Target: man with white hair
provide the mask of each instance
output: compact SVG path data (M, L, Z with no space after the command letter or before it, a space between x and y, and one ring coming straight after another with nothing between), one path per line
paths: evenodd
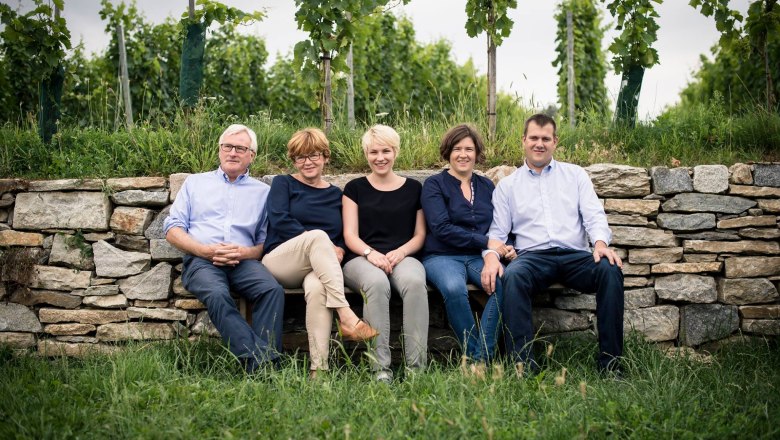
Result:
M263 365L278 366L281 341L284 291L260 261L267 230L266 200L269 192L269 186L249 176L249 166L256 156L257 146L256 133L244 125L234 124L227 128L219 138L219 168L213 171L192 175L187 178L177 196L164 225L167 241L185 253L182 280L185 288L206 305L210 318L233 354L240 360L248 373L253 372ZM253 305L251 327L243 317L230 294L231 290L249 300Z

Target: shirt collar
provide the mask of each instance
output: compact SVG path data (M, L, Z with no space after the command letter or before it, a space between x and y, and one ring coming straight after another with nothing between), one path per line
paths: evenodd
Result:
M536 176L541 174L541 173L537 173L528 166L524 159L523 164L520 168L521 172ZM553 158L549 164L543 169L542 173L547 172L548 173L552 172L553 170L557 168L557 161Z
M231 183L229 178L226 173L222 170L220 165L220 167L215 171L218 176L219 176L227 183ZM249 177L249 168L247 168L247 170L242 174L238 176L234 183L237 183Z

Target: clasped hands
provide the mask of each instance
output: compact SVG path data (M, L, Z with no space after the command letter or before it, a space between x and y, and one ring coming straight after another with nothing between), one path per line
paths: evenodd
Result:
M518 257L515 249L512 245L502 244L494 248L490 248L496 253L491 252L486 254L484 258L484 265L481 274L481 282L484 291L489 295L495 293L496 278L503 275L504 269L498 257L511 261Z
M240 263L240 261L247 258L247 248L233 243L223 243L218 243L205 245L201 257L210 261L217 266L234 266Z
M393 268L407 256L405 252L400 248L388 252L387 254L382 254L381 252L374 250L366 257L369 262L381 269L387 274L391 274Z

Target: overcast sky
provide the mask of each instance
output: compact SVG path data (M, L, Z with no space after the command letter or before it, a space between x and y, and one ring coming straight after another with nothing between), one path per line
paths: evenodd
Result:
M517 9L509 14L515 23L511 34L497 50L497 78L499 90L521 98L523 103L544 107L557 101L557 70L551 64L555 56L555 38L556 26L553 16L557 1L519 0ZM691 73L700 66L700 54L708 54L719 37L713 19L705 17L688 5L688 0L668 0L656 6L659 16L658 40L654 45L659 53L661 64L646 71L639 103L639 114L642 119L652 118L679 99L679 93L691 79ZM468 38L465 29L465 0L412 0L408 5L392 8L409 17L414 24L418 41L429 42L442 38L450 40L455 58L462 64L471 57L480 71L486 73L486 41L484 37ZM265 38L272 63L277 54L289 55L295 43L306 38L306 33L297 30L294 17L295 5L294 0L222 0L227 4L248 11L265 8L268 15L264 21L247 27L247 31ZM66 0L62 15L67 21L74 45L82 39L88 52L102 51L110 39L104 32L105 23L99 17L100 2L96 0ZM187 0L137 0L136 4L150 22L161 22L167 16L179 17L187 8ZM607 78L608 91L614 102L619 90L620 78L612 73ZM748 0L732 0L730 5L746 13ZM610 30L605 38L604 47L608 46L616 33ZM605 9L604 17L610 24L614 21ZM18 0L4 0L13 6L19 4ZM29 7L29 0L23 0L22 8Z

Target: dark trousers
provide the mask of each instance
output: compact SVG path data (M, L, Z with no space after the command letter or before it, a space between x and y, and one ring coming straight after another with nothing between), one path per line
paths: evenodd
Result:
M597 327L599 344L598 365L602 370L616 368L618 364L616 360L623 354L623 325L624 303L623 273L616 265L611 265L605 257L596 265L592 253L561 248L554 248L544 250L527 252L521 255L508 265L503 276L505 336L507 355L515 362L526 362L535 367L535 364L531 347L534 335L532 320L532 295L545 289L555 282L559 282L568 287L585 293L596 292L597 310Z
M184 259L184 266L182 278L184 287L206 305L210 318L230 350L242 363L249 373L265 362L277 362L281 351L281 342L284 304L284 290L265 267L258 260L245 260L234 266L215 266L210 261L197 257L186 255ZM251 327L240 313L234 300L230 295L231 290L245 298L253 305Z

